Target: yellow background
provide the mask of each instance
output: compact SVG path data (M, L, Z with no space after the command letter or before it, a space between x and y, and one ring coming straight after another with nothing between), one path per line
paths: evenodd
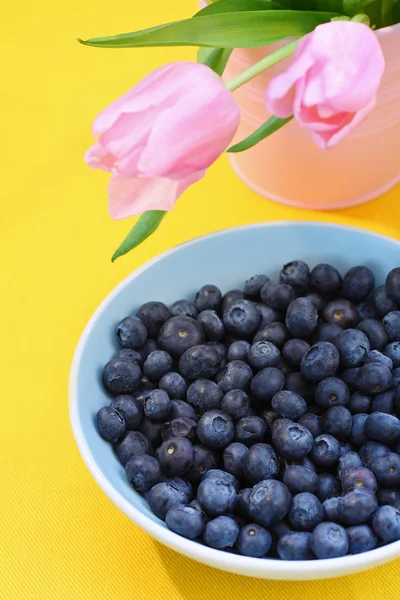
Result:
M1 73L0 98L1 281L0 370L0 599L24 599L209 600L264 599L294 600L307 598L345 600L399 599L399 562L359 575L328 582L290 583L252 580L206 568L163 548L129 521L108 499L93 481L75 446L68 418L67 385L71 358L82 329L98 304L117 283L144 261L175 244L210 231L251 222L285 219L316 219L356 225L400 238L400 188L365 206L336 213L303 212L275 205L250 192L232 173L224 157L200 184L190 189L156 235L136 251L112 265L109 258L132 224L128 221L113 222L106 213L106 174L89 170L82 161L83 152L91 143L91 121L97 112L158 65L181 58L194 59L194 49L103 50L80 47L75 39L133 30L191 15L195 7L195 0L58 0L4 0L1 7L0 38Z

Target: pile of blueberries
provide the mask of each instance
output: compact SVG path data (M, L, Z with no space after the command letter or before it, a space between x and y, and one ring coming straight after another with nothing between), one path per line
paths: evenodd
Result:
M135 316L125 317L116 331L122 350L103 367L103 384L114 399L97 413L98 429L103 438L113 443L117 458L125 468L128 482L147 498L150 508L173 532L215 548L253 557L272 557L287 560L323 559L364 552L400 539L400 315L400 267L389 272L385 284L376 288L373 272L365 266L352 267L343 277L332 265L320 264L311 270L302 260L284 265L277 283L264 275L255 275L245 282L244 289L228 291L224 296L215 285L204 285L193 300L179 300L170 307L155 301L142 305Z

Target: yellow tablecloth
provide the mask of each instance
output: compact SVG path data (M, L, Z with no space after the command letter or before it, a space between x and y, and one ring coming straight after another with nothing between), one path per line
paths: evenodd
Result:
M195 1L62 0L4 1L1 10L0 174L1 204L1 300L0 521L0 598L5 600L30 599L202 600L277 599L394 600L400 598L399 561L361 575L325 582L291 583L253 580L220 572L197 564L157 544L124 516L99 489L87 470L74 443L68 417L67 384L71 358L80 333L96 306L119 281L143 262L175 244L210 231L251 222L286 219L315 219L361 226L400 238L400 188L365 206L335 213L303 212L273 204L249 191L232 173L226 159L220 160L201 183L189 190L157 234L136 251L112 265L109 258L131 225L130 221L114 222L107 216L106 193L107 174L91 172L81 160L91 140L91 122L97 112L159 64L195 56L194 49L105 50L80 47L74 39L128 31L191 15Z

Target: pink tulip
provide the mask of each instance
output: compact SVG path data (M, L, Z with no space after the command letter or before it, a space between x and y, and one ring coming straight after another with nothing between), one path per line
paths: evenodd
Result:
M125 218L151 209L164 210L172 209L176 200L188 187L202 178L210 166L229 145L239 125L240 115L239 108L220 78L207 66L188 62L177 62L159 68L147 76L137 85L107 108L95 119L93 129L95 136L101 136L86 153L85 160L90 167L110 171L112 175L108 189L110 215L115 219Z
M324 149L332 148L342 140L371 113L376 103L376 93L382 77L385 65L382 50L376 37L370 28L358 22L346 21L333 21L319 26L311 33L301 40L296 50L293 62L287 71L277 76L271 81L266 94L266 103L270 112L281 118L287 118L293 114L300 125L310 130L313 138L317 145Z

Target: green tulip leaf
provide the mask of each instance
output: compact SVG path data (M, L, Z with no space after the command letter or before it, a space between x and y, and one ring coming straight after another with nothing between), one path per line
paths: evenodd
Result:
M254 146L267 137L271 135L288 123L293 117L291 115L289 118L283 119L273 116L271 116L266 122L249 136L237 144L229 148L226 152L235 153L242 152Z
M332 17L339 16L335 13L280 10L263 10L232 13L215 14L171 23L136 32L86 40L78 40L84 45L109 48L148 47L173 46L199 46L223 48L237 48L259 47L274 43L286 38L298 38L312 31L320 24L330 21Z
M166 214L166 211L153 210L151 211L147 211L142 214L129 233L112 257L112 263L121 256L127 253L140 244L153 233L154 233L161 223Z
M200 47L198 53L197 62L208 66L215 72L220 76L222 76L231 54L233 49L219 48L206 48Z

